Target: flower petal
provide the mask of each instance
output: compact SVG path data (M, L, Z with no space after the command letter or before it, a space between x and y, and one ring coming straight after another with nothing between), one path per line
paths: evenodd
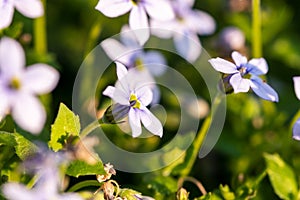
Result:
M233 75L232 76L229 81L234 90L234 93L244 92L248 92L250 88L250 83L252 82L248 79L246 79L242 78L240 74L238 73L237 73Z
M99 0L99 1L95 8L96 9L98 10L108 17L116 17L122 15L126 13L131 9L133 5L131 1L125 0Z
M42 2L39 0L14 0L14 3L17 10L25 16L31 18L35 18L40 17L44 14L44 10Z
M176 34L174 38L174 41L176 49L181 56L186 59L190 62L194 62L199 56L202 50L202 48L199 40L197 36L197 35L194 34L189 32L184 33L186 34Z
M101 44L101 46L110 59L114 61L116 60L120 62L125 65L129 65L130 63L130 57L131 53L130 52L131 50L126 47L118 41L114 39L109 39L111 38L104 40Z
M22 77L23 87L24 89L31 92L35 94L43 94L50 93L56 86L58 82L59 78L59 73L52 67L48 65L44 64L35 64L26 68L26 69Z
M250 69L249 73L255 75L259 76L260 75L266 74L268 71L268 66L266 60L263 58L254 58L256 59L251 59L248 63L247 65L249 69L249 63L250 65Z
M153 93L152 92L151 87L145 86L141 88L139 88L136 90L136 94L138 99L144 106L148 106L152 101L153 97Z
M151 30L151 34L152 34L160 38L166 39L170 38L174 35L175 31L175 28L177 24L176 20L163 21L152 19L151 18L150 24Z
M9 26L11 23L13 18L14 10L14 6L12 1L5 1L1 0L0 3L0 30L5 28Z
M256 76L252 76L250 85L253 91L260 97L266 100L272 101L274 102L278 102L279 100L277 92L270 86L266 83L260 78Z
M132 31L128 25L124 25L121 30L120 39L123 44L127 47L131 49L131 48L133 49L137 49L141 48L140 44L139 44L135 34L134 31Z
M150 17L151 17L158 20L165 21L173 19L175 16L173 9L171 5L170 1L166 0L155 1L151 0L145 0L143 4L146 10Z
M109 86L103 91L103 95L104 95L109 97L117 103L118 103L122 105L129 105L129 100L126 94L121 90L115 87Z
M192 11L188 13L190 14L186 16L186 19L185 19L188 24L189 28L195 32L196 32L201 35L206 35L211 34L215 31L216 27L216 24L214 19L207 13L202 11L196 10L190 10Z
M13 182L4 184L2 189L3 193L7 199L14 199L31 200L36 198L36 197L33 191L28 190L25 186L18 183L11 183Z
M293 135L293 139L298 140L300 140L300 119L298 119L295 123L293 127L293 131L292 129Z
M293 77L294 87L295 93L298 99L300 100L300 76L295 76L297 77Z
M8 77L17 76L21 73L23 68L25 65L25 58L24 51L20 44L16 41L7 37L5 37L0 40L0 68L1 72L3 75Z
M218 58L209 59L209 63L212 65L215 70L223 73L228 74L238 73L237 66L232 63L224 59L218 57Z
M46 115L45 111L43 107L37 98L29 94L23 93L21 93L16 96L17 99L12 106L12 115L14 119L20 127L32 133L37 134L41 132L45 123L46 119Z
M130 27L134 32L136 36L138 41L141 46L145 44L145 42L149 39L150 35L148 20L146 13L143 7L139 6L134 6L131 11L130 13L129 20L129 25Z
M121 63L116 61L115 64L116 62L116 70L118 79L121 80L127 73L128 75L128 71L126 67Z
M240 67L242 64L246 64L247 63L247 59L246 57L241 55L239 52L235 51L233 51L231 57L232 55L232 58L234 61L236 65L236 66Z
M155 135L162 137L163 135L163 128L161 122L145 107L141 110L140 114L141 120L146 129Z
M4 90L4 89L1 88L1 85L0 87L0 92L1 96L0 101L0 122L3 119L6 114L6 113L9 109L10 105L9 99L6 94Z
M132 131L132 137L134 137L134 138L139 136L140 134L141 136L142 130L141 125L139 112L133 108L132 107L129 111L128 117L130 126Z
M152 51L148 51L141 55L143 62L144 66L145 65L152 75L157 76L162 75L166 70L166 61L162 54L158 53L160 52Z

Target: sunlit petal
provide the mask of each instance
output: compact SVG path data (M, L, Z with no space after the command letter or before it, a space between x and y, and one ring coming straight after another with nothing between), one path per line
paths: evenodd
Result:
M186 59L190 62L194 62L199 56L202 50L202 48L199 40L197 36L198 35L196 35L192 33L188 32L184 34L176 34L175 38L174 36L174 41L176 49L181 56Z
M251 79L251 87L254 92L260 97L266 100L277 102L279 101L278 95L276 91L270 86L258 77L254 76L252 76Z
M263 58L254 58L256 59L251 59L248 63L247 65L250 70L249 72L250 74L259 75L257 76L265 74L268 72L268 66L266 60Z
M238 71L236 65L235 65L232 63L228 61L221 58L214 58L209 60L210 64L212 65L214 69L218 71L223 73L230 74L237 73Z
M5 28L9 26L11 23L13 18L14 10L14 6L12 0L8 0L8 1L1 0L0 3L0 30Z
M126 13L131 9L133 5L131 1L125 0L100 0L96 6L95 8L101 12L105 15L109 17L116 17L122 15Z
M139 113L133 108L132 107L129 111L128 117L130 126L132 131L132 137L134 137L134 138L139 136L140 134L141 136L142 131L140 119Z
M151 90L151 87L148 87L147 86L137 89L136 94L138 99L144 106L148 106L152 101L153 98L153 94Z
M215 31L216 27L216 25L215 21L210 15L205 12L197 10L194 10L190 12L190 13L185 19L188 24L189 28L194 31L201 35L206 35L211 34Z
M233 75L232 76L229 81L234 90L234 93L244 92L248 92L250 88L250 82L252 82L248 79L246 79L242 78L240 74L238 73L237 73Z
M298 99L300 100L300 76L296 76L298 77L293 77L294 87L295 93Z
M149 28L148 19L145 11L143 7L138 6L134 6L130 13L129 20L129 25L130 27L134 32L140 45L142 46L148 40L150 36L150 32Z
M235 51L233 51L231 57L232 55L232 58L234 61L236 65L236 66L240 67L242 64L246 64L247 63L247 59L246 57L241 55L239 52Z
M163 133L163 128L161 122L145 107L140 113L141 120L146 129L155 135L162 137Z
M39 0L14 0L14 3L17 10L25 16L31 18L35 18L40 17L44 14L44 10L42 2Z
M145 0L145 2L143 3L146 9L146 10L150 17L159 20L164 21L173 19L175 16L174 12L171 5L170 1L166 0L152 1L154 0Z

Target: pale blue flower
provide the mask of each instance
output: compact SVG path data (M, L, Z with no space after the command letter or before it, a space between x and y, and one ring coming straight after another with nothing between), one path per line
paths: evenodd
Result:
M130 70L126 70L125 66L121 67L120 66L123 65L119 63L119 66L117 69L118 80L114 87L109 85L103 92L103 94L109 97L117 104L129 107L128 114L128 118L129 124L131 128L133 137L138 137L142 133L142 129L141 124L142 123L146 129L155 135L162 137L163 133L163 128L161 123L150 111L147 107L153 100L153 95L152 90L154 82L149 78L149 74L145 70L141 71L137 70L134 68Z
M43 5L41 1L39 0L0 0L0 30L7 27L11 24L13 17L15 7L20 13L21 13L25 16L31 18L36 18L41 16L44 14Z
M295 123L293 127L293 131L292 129L293 134L293 138L296 140L300 140L300 117ZM300 100L300 76L295 76L297 77L293 77L294 87L295 93L297 98Z
M20 127L32 133L38 133L43 129L46 119L46 112L39 100L36 96L48 93L52 91L58 83L59 73L53 68L45 64L35 64L25 68L25 54L20 44L16 40L5 37L0 40L0 92L1 96L0 101L0 121L7 113L11 113L13 118Z
M268 66L266 60L263 58L258 58L252 59L248 62L246 57L242 56L239 52L234 51L232 54L232 58L235 64L221 58L216 58L208 60L214 68L216 70L225 74L229 74L229 83L233 88L235 93L244 92L248 92L250 88L260 97L266 100L278 102L278 95L276 91L258 76L266 74L268 70Z
M169 0L161 0L157 1L151 0L100 0L96 6L96 9L103 13L105 15L109 17L117 17L126 13L130 11L129 18L129 25L132 30L136 33L138 39L141 44L145 43L148 39L150 35L149 25L148 20L147 14L152 18L163 21L168 20L174 17L174 14Z
M142 46L139 44L135 35L129 28L127 25L123 26L120 36L121 43L114 39L108 39L104 40L101 44L107 55L114 61L121 63L130 69L131 68L137 67L141 68L145 67L149 70L152 75L157 76L161 75L165 71L166 67L166 61L162 54L156 51L152 50L148 51L144 51Z
M171 2L175 13L175 17L168 21L163 21L152 19L150 24L151 28L151 33L159 37L164 38L173 38L175 46L179 54L189 61L192 62L196 60L199 56L201 52L201 44L198 35L205 35L212 34L215 30L216 27L214 19L207 13L199 10L193 9L194 0L175 0Z

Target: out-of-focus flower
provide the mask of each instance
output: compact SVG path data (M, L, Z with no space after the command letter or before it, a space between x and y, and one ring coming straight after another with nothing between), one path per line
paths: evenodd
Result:
M1 96L0 101L0 119L4 117L10 111L14 119L20 127L35 134L39 133L43 128L46 118L46 112L36 96L37 95L45 94L51 92L57 84L59 79L59 73L53 68L45 64L36 64L32 65L27 68L24 68L25 64L25 57L23 49L19 43L12 39L4 37L0 41L0 92Z
M0 0L0 29L2 29L7 27L11 24L13 17L15 7L20 13L21 13L25 16L31 18L36 18L41 16L44 14L43 5L41 1L39 0Z
M176 17L168 21L159 21L155 19L151 19L151 32L155 35L162 38L169 38L173 37L176 48L180 55L189 61L193 62L197 59L201 52L201 45L199 40L197 34L202 35L207 35L213 33L215 30L215 21L210 15L205 12L198 10L192 9L193 3L194 5L194 0L173 0L172 4Z
M220 48L227 53L228 52L236 51L238 50L242 50L245 46L245 37L242 31L236 27L225 27L221 32L218 39L218 48Z
M300 117L295 123L293 127L293 131L292 129L293 135L293 139L298 140L300 140ZM294 87L295 93L298 99L300 100L300 76L295 76L297 77L293 77Z
M226 74L230 74L226 77L226 80L229 80L229 84L233 87L234 93L244 92L248 92L250 88L260 97L266 100L278 102L278 95L276 91L270 86L262 80L259 76L266 74L268 70L268 66L266 60L263 58L258 58L252 59L248 62L246 57L242 56L239 52L234 51L232 54L232 59L234 60L235 64L223 59L219 58L210 59L209 61L215 70Z
M117 68L118 80L115 86L108 86L103 92L103 94L113 99L115 103L129 107L128 116L129 122L132 132L132 137L138 137L142 133L141 122L142 122L146 129L155 135L162 137L163 133L163 128L161 122L151 113L147 107L153 100L153 94L151 89L154 82L149 81L149 74L145 71L141 71L134 69L132 69L126 72ZM125 65L121 68L126 70Z
M158 1L148 0L100 0L98 4L96 5L96 9L103 13L105 15L109 17L117 17L126 13L130 11L129 20L129 25L131 29L135 32L140 43L141 44L145 43L148 39L150 35L149 25L148 20L147 14L152 18L163 21L172 19L174 16L174 14L169 0L162 0Z
M128 68L139 67L140 69L145 66L154 76L158 76L162 74L165 70L166 61L163 56L159 52L151 50L146 52L144 51L142 46L138 42L136 37L130 29L125 25L122 29L120 37L122 43L114 39L108 39L104 40L101 44L106 53L112 60L123 64Z
M6 183L3 187L3 193L7 199L12 200L20 200L18 199L27 200L37 199L50 200L56 199L59 200L81 200L82 198L78 195L74 193L60 193L60 186L61 182L59 168L66 160L62 154L53 152L42 147L39 152L32 156L28 158L24 161L23 165L27 171L35 175L37 179L36 183L32 189L28 189L25 185L18 183L12 183L14 182Z

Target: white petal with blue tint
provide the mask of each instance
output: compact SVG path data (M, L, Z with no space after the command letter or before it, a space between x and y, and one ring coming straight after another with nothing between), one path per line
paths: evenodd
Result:
M293 77L294 87L295 93L298 99L300 100L300 76L295 76L297 77Z
M233 75L232 76L229 81L234 90L234 93L244 92L248 92L250 88L250 81L251 80L242 78L240 74L238 73L237 73Z
M139 88L136 90L136 94L138 99L142 104L142 105L147 106L152 102L153 96L152 90L151 90L149 86L144 86L146 87Z
M159 76L163 74L165 72L166 68L166 61L163 55L160 53L156 51L149 51L142 54L141 55L141 59L142 59L144 64L150 72L151 74L155 76Z
M121 80L127 73L128 75L128 71L126 67L121 63L117 61L115 62L116 64L116 70L118 79Z
M32 133L37 134L41 132L43 128L46 118L46 113L43 107L37 98L29 94L23 93L21 93L17 95L16 94L14 104L12 110L12 115L14 119L21 128L26 130Z
M140 45L142 45L148 40L150 36L150 32L149 27L148 20L146 12L143 7L139 6L134 6L131 11L129 17L129 25L130 27L134 32Z
M25 16L31 18L35 18L40 17L44 14L44 10L42 2L39 0L14 0L14 4L17 10Z
M17 76L20 74L25 66L25 57L24 52L20 44L14 40L6 37L5 37L0 40L0 69L2 74L8 77Z
M300 140L300 119L298 119L293 126L293 131L292 129L293 135L293 139L298 140Z
M262 75L267 73L268 71L268 66L266 60L263 58L254 58L256 59L251 59L248 63L247 65L252 65L251 68L250 72L249 73L256 75Z
M156 1L150 0L146 0L142 3L139 4L143 4L144 7L151 18L163 21L165 21L173 19L175 16L171 4L169 0L162 0Z
M140 117L142 122L146 129L155 135L162 137L163 133L163 128L161 123L146 107L141 110L140 111Z
M123 64L127 65L129 61L129 55L130 50L118 41L114 39L109 39L111 38L104 40L101 44L101 46L110 59L114 61L117 60Z
M260 77L252 76L251 79L251 87L254 92L260 97L266 100L277 102L279 101L278 95L276 91L266 83L259 78Z
M105 15L109 17L116 17L122 15L126 13L132 9L133 5L134 4L130 1L126 0L100 0L96 6L95 8L101 12Z
M0 0L0 30L5 28L9 26L11 24L13 17L14 12L14 8L13 1L11 0Z
M247 63L247 59L246 57L241 55L239 52L235 51L233 51L231 57L232 55L232 58L234 61L236 65L236 66L240 67L242 65Z
M211 34L215 31L216 27L216 24L214 19L210 15L205 12L197 10L193 11L192 10L188 16L187 14L186 21L187 23L190 28L195 32L201 35L207 35Z
M232 63L228 61L221 58L212 58L214 59L210 59L209 61L215 70L223 73L230 74L237 73L238 71L236 65L235 65Z
M140 136L142 132L141 124L140 120L141 121L139 113L133 108L132 107L129 111L128 117L130 126L132 131L132 137L135 137L133 138Z
M23 79L23 89L33 93L36 94L45 94L51 92L56 86L58 82L59 78L59 74L55 69L48 65L44 64L35 64L28 67L27 68L22 77Z

